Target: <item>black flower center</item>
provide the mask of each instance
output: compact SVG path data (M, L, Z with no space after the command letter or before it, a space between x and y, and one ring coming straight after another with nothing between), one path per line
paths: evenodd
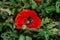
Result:
M33 22L31 21L34 20L30 17L29 17L25 20L25 24L29 24Z

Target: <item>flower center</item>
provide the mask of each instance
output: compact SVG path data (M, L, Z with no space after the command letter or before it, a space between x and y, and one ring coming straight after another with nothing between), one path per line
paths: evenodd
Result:
M33 22L31 21L34 20L30 17L29 17L25 20L25 24L29 24Z

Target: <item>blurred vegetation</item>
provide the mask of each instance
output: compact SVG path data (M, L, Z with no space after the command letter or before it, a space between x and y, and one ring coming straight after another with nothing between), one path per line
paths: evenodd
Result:
M35 0L28 0L30 1L26 0L0 0L0 40L60 40L60 0L41 0L41 2L40 3L36 3ZM28 9L35 10L40 18L42 19L42 24L37 30L27 29L22 28L24 29L17 29L14 21L15 21L15 18L18 12L19 12L24 9Z

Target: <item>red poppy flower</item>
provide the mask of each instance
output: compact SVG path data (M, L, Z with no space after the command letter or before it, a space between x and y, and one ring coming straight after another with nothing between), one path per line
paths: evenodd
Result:
M32 10L26 9L25 9L20 12L18 14L15 20L16 25L18 29L22 28L23 25L26 25L28 29L29 28L35 28L35 29L39 27L41 24L41 19L38 17L36 12Z
M42 1L40 0L35 0L35 2L40 3Z

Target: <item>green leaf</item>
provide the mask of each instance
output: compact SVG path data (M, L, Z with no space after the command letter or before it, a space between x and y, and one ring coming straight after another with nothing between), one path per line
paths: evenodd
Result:
M51 22L52 20L47 17L46 18L42 18L42 25L46 24Z
M30 2L32 9L34 9L38 6L37 5L34 0L31 0Z
M4 12L1 13L0 16L2 19L6 19L7 18L9 14L8 13L4 11Z
M8 31L3 33L2 32L1 36L3 39L10 40L8 39L12 40L15 40L15 38L18 38L17 32ZM14 29L14 31L15 31L15 30Z
M20 35L18 40L25 40L25 36L24 35Z
M3 25L4 24L0 22L0 31L2 31Z
M12 31L14 29L13 25L8 22L4 22L3 25L4 26L7 28L8 26Z
M32 38L28 36L26 36L26 40L32 40Z
M29 8L31 6L27 3L25 3L24 8Z
M27 0L21 0L24 4L27 3Z
M56 22L52 22L48 24L47 23L47 28L50 29L54 27L60 23Z
M11 12L13 16L15 12L15 8L14 7L11 11L13 12Z
M13 0L10 0L10 4L13 5L17 3Z
M59 13L60 13L60 1L57 1L56 4L56 12Z
M49 4L50 4L51 1L52 3L52 0L46 0L46 3Z
M49 13L53 11L55 11L55 6L50 6L46 8L45 9L47 13Z
M49 40L49 35L45 34L45 40Z

